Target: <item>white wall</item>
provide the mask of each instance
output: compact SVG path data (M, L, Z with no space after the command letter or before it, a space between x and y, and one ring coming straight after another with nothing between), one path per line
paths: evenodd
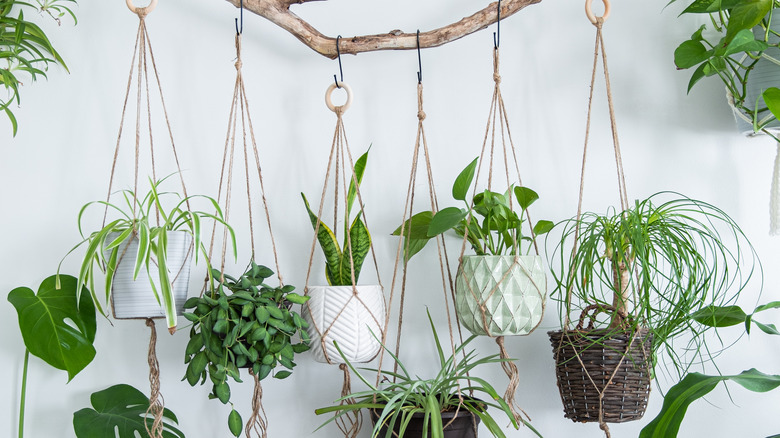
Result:
M137 21L120 1L81 1L78 26L44 24L70 66L70 76L54 67L48 81L24 86L18 137L12 139L7 121L0 121L0 199L3 206L0 291L23 285L36 288L77 240L76 217L80 206L105 194ZM663 11L663 2L616 2L605 30L630 198L641 198L660 190L674 190L714 203L733 215L752 240L767 272L762 302L777 298L779 247L768 235L768 192L775 148L767 138L747 139L737 134L720 85L710 81L685 94L689 73L674 71L672 50L697 26L688 19L678 19L676 8ZM542 195L535 215L557 221L574 215L594 34L580 4L547 0L502 22L502 85L526 183ZM245 14L244 66L285 280L302 288L312 234L298 193L303 190L313 199L320 191L335 118L323 105L323 95L338 64L312 52L287 33L256 16ZM175 136L190 191L215 195L234 75L233 19L238 11L222 0L193 2L163 1L148 21ZM363 189L384 283L389 290L395 242L388 234L400 221L416 127L416 53L386 52L344 57L344 76L355 92L355 101L345 118L350 144L355 154L374 143ZM423 51L426 123L442 205L450 205L449 188L457 172L479 152L492 86L492 35L484 31L441 48ZM65 375L32 358L28 391L27 437L72 437L72 412L89 405L89 394L123 381L148 391L145 355L149 332L141 322L99 322L96 361L67 385ZM469 14L487 2L406 0L377 2L344 0L310 3L294 9L327 35L376 33L399 28L407 31L437 27ZM522 373L518 399L544 436L601 436L598 426L575 424L563 418L546 331L556 328L555 304L550 304L543 326L530 336L507 341ZM291 379L264 383L271 437L308 437L323 420L312 413L337 397L341 382L338 368L314 363L308 356L301 359ZM780 432L776 411L780 392L757 395L734 386L730 402L723 387L692 407L679 436L765 436ZM208 387L192 388L180 379L184 375L183 350L188 338L186 332L161 337L158 346L166 405L176 412L188 437L227 436L227 407L207 399ZM438 266L435 252L417 255L411 271L403 353L420 375L431 369L434 357L424 315L426 304L444 328L439 282L425 274ZM15 437L23 348L13 307L0 305L0 367L6 371L0 391L0 433ZM585 205L598 212L616 201L603 87L599 85ZM744 339L718 359L723 373L736 373L752 367L778 374L779 342L759 333ZM645 421L612 426L613 436L633 436L660 410L662 394L654 389ZM247 417L252 387L233 384L235 406ZM482 371L500 388L507 380L498 366ZM759 284L754 284L742 303L748 309L756 302ZM495 352L495 345L487 338L478 343L481 352ZM269 248L260 249L260 262L272 264ZM65 261L66 272L77 269L75 256ZM130 157L120 160L121 173L129 173ZM339 436L330 426L314 436ZM191 280L196 294L203 266ZM158 147L165 147L163 131L157 131ZM235 223L246 237L245 221ZM318 257L314 275L323 275ZM249 248L242 246L242 264ZM530 436L522 430L510 436Z

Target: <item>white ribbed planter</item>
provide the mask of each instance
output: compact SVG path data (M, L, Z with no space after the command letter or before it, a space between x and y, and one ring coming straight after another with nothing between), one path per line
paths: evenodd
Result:
M540 256L519 256L515 263L515 256L464 256L458 270L456 281L456 308L461 324L475 335L503 336L508 335L524 335L533 331L542 320L546 295L546 274Z
M376 356L381 347L377 339L381 339L385 315L385 301L381 285L362 285L356 287L358 295L354 295L353 286L309 286L307 292L311 299L302 306L302 316L309 325L307 330L311 341L311 351L316 361L334 364L345 363L332 341L336 341L347 359L352 363L368 362Z
M116 319L124 319L164 318L165 314L151 287L149 277L153 280L159 293L159 276L155 266L150 266L149 276L143 266L139 273L137 279L133 281L133 272L138 251L138 240L134 237L130 242L121 246L119 250L120 257L125 246L129 245L114 274L111 297L113 314ZM168 231L167 262L174 295L176 312L182 314L188 291L192 254L194 250L192 246L192 236L184 231ZM120 233L111 233L107 242L117 237Z

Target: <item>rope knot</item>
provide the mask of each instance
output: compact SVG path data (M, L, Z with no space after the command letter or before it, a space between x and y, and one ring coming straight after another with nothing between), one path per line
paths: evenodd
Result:
M496 84L500 84L501 82L501 78L500 74L496 72L495 74L494 72L493 78Z
M598 29L602 29L602 27L604 23L604 17L596 17L596 23L594 23L594 27L595 25Z
M237 70L241 70L243 64L242 63L241 59L239 58L235 63L235 67Z
M426 114L423 110L419 110L417 116L420 121L421 121L425 120L426 116Z
M338 117L341 117L343 115L344 111L343 106L336 106L334 111Z

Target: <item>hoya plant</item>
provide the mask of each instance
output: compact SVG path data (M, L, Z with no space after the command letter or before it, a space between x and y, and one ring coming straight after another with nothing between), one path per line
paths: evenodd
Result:
M368 150L354 164L354 179L351 179L346 199L346 206L344 214L344 221L343 244L340 244L333 230L318 218L317 214L313 212L305 195L301 193L306 208L313 228L317 231L317 238L326 260L326 278L329 285L336 286L348 286L353 284L353 275L356 283L371 246L371 237L362 217L362 211L358 212L351 221L351 213L357 193L356 180L358 188L363 177L368 157Z
M204 384L208 378L212 385L210 397L218 399L225 404L230 403L231 392L229 384L230 379L241 383L240 369L245 368L262 380L270 376L279 379L288 378L295 366L295 355L308 350L309 338L305 329L309 326L298 313L291 310L292 304L304 304L310 298L294 293L295 287L290 285L275 287L265 284L265 280L273 275L273 271L252 261L246 272L237 278L232 277L217 270L212 271L213 280L209 289L203 296L188 299L184 307L192 310L183 316L193 323L190 332L190 340L186 348L185 361L188 365L185 377L190 385ZM239 413L232 408L229 418L230 429L235 434L234 425L242 423ZM292 339L300 335L299 343Z
M551 221L539 220L530 228L531 234L525 234L523 230L529 220L527 209L540 197L535 191L527 187L519 186L510 186L504 194L487 190L477 193L468 202L468 193L474 179L476 167L479 161L478 157L463 169L454 182L452 189L452 195L454 199L463 203L463 207L447 207L434 214L429 210L415 214L403 225L403 233L405 240L404 254L407 260L424 248L430 239L451 230L461 238L465 237L476 255L520 255L529 253L534 237L548 233L553 226ZM402 235L402 226L393 231L393 235Z

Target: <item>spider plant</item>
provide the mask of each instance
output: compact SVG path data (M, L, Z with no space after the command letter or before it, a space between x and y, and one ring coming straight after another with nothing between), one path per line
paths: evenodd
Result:
M229 231L235 257L236 247L234 230L224 221L222 212L218 204L213 198L202 195L183 197L177 193L160 191L160 186L170 175L156 182L149 179L150 191L141 197L129 189L119 192L124 203L119 205L106 201L94 201L82 206L78 216L78 227L83 240L73 247L65 257L83 245L87 248L82 260L78 278L78 291L84 285L88 285L97 310L107 317L104 307L110 300L114 274L131 240L138 239L138 252L132 255L134 260L133 280L137 279L142 270L146 273L153 294L164 310L169 330L173 334L177 323L177 317L167 254L168 234L174 231L185 231L193 237L196 264L200 253L208 259L207 251L202 243L202 220L211 219L223 224ZM105 210L117 214L118 218L85 235L84 216L87 210L95 206L102 206ZM189 209L190 202L203 198L215 210L215 214ZM105 274L104 300L98 298L95 286L97 272ZM154 278L159 279L159 291ZM169 209L165 209L169 205L174 205Z
M45 33L38 25L24 18L24 8L46 13L59 24L62 16L69 15L76 21L75 15L71 9L71 4L75 4L75 0L35 0L35 4L26 1L14 0L0 0L0 58L5 66L0 68L0 83L9 95L5 98L0 98L0 111L4 111L12 124L13 136L17 134L18 124L15 116L11 109L11 104L20 104L20 74L25 75L33 82L40 77L46 77L46 71L50 64L60 65L67 71L68 69L63 59L54 47Z
M562 222L563 232L549 263L559 267L552 272L558 286L553 293L560 305L560 314L576 320L577 313L594 304L601 313L596 319L596 328L608 328L617 331L635 331L641 327L649 329L652 336L653 367L658 361L658 354L664 353L680 377L689 371L691 365L704 363L718 354L707 346L705 335L708 330L717 328L701 323L696 316L710 308L733 305L758 267L754 249L737 223L722 210L710 204L670 192L660 192L623 211L610 210L604 215L590 213ZM684 340L685 348L676 348L675 340ZM571 299L567 301L567 291L571 292Z
M374 385L364 376L342 355L347 365L369 389L351 394L339 400L347 403L318 409L317 415L336 412L336 416L327 421L321 427L350 412L362 409L370 409L377 413L371 438L378 438L384 431L384 438L402 437L415 414L423 414L423 437L442 438L445 426L440 413L460 410L468 413L482 421L494 437L504 438L505 434L488 410L489 406L503 412L514 428L519 427L509 407L490 383L472 373L477 366L504 362L511 359L500 359L498 354L480 358L474 350L463 353L476 336L472 336L457 347L451 356L445 357L438 335L429 312L428 317L438 356L440 369L433 378L425 379L412 375L397 356L387 346L381 345L395 362L399 372L381 370L381 384ZM537 436L542 436L529 424L521 419ZM379 373L376 369L361 368L374 374Z

